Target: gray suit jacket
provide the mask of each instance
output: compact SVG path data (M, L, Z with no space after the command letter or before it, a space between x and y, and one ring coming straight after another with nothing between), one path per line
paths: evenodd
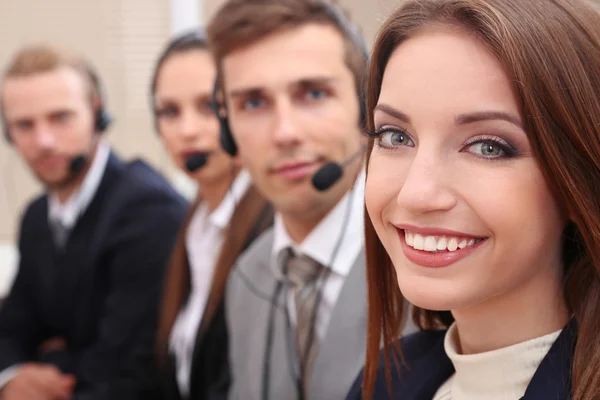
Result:
M277 282L270 265L274 234L271 228L263 234L240 258L228 281L226 300L226 313L229 335L230 365L232 378L229 399L261 400L263 370L268 322L273 295ZM345 281L333 311L326 335L319 345L319 351L314 364L308 400L329 400L344 399L364 364L367 321L365 262L364 249L357 258ZM286 342L286 329L285 306L282 292L275 302L273 339L270 358L269 400L296 400L297 394Z

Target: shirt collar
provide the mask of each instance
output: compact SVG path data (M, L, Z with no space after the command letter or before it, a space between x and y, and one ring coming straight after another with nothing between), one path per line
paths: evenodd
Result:
M210 214L209 219L212 224L222 229L224 229L228 224L234 212L237 205L251 184L251 178L247 170L243 169L238 174L227 193L217 208Z
M362 169L353 187L319 223L310 233L301 244L295 243L290 237L283 223L282 217L279 213L275 215L274 224L274 241L271 255L273 271L277 277L282 277L282 263L285 249L291 248L297 254L307 255L324 266L328 266L331 262L334 255L335 257L331 266L333 272L343 277L348 274L363 246L364 239L364 195L365 173ZM336 253L336 248L342 234L343 236ZM345 229L345 233L341 232Z
M106 168L110 154L110 148L109 144L101 140L98 145L98 147L92 163L82 183L68 199L62 204L55 194L49 194L49 220L59 222L67 228L72 228L75 224L78 218L82 215L89 205L96 194Z

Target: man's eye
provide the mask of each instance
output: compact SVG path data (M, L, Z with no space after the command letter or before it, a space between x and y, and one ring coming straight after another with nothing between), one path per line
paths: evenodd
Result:
M250 99L244 101L241 107L245 110L253 110L261 107L264 106L265 102L263 99L256 98Z

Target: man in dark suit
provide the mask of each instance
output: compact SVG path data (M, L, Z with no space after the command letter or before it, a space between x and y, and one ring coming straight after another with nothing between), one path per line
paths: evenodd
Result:
M145 328L154 321L164 267L187 209L186 203L159 174L142 161L123 163L100 136L111 121L105 109L98 79L88 64L78 56L45 46L22 49L11 62L4 76L0 94L2 116L6 136L48 191L28 205L23 217L19 237L20 265L13 286L0 311L0 396L3 400L24 399L110 399L120 366L129 358L129 350Z

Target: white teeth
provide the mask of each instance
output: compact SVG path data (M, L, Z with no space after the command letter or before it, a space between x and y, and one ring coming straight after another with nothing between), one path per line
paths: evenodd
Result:
M436 251L437 249L437 242L435 237L431 236L426 236L424 242L424 250L429 251Z
M445 237L441 237L438 241L437 246L437 250L443 251L441 250L446 250L447 246L447 241Z
M414 240L413 247L418 250L424 250L424 239L421 235L417 234L414 235Z
M405 236L406 242L409 246L413 246L414 242L414 235L412 233L408 232L405 231Z
M458 246L458 242L457 238L453 237L449 240L447 247L448 250L452 252L457 250Z
M418 250L422 250L430 252L447 251L452 252L472 246L477 242L481 241L480 239L472 239L461 237L431 236L424 236L411 232L405 231L405 240L408 245Z

